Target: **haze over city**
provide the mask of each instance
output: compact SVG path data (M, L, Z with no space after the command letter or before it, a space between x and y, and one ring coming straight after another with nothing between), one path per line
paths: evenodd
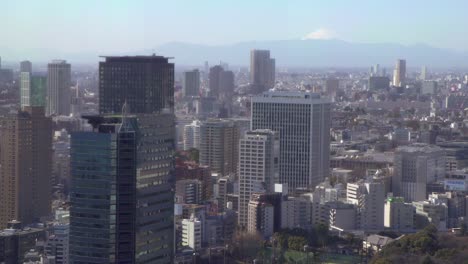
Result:
M467 263L468 255L468 36L467 1L384 1L358 0L296 1L120 0L0 1L0 264L313 264Z

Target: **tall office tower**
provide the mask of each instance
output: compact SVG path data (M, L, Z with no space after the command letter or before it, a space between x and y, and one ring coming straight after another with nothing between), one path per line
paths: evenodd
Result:
M326 94L331 95L336 94L336 93L339 89L339 79L333 78L328 78L325 83L326 93Z
M183 138L184 150L188 150L192 148L200 149L200 128L201 124L199 120L194 120L191 124L187 125L184 126L184 134Z
M20 64L20 73L25 72L32 73L32 64L31 62L26 60L27 61L21 61Z
M266 193L273 192L275 180L277 180L279 175L278 165L279 154L280 150L278 134L271 130L260 130L248 131L239 142L239 163L238 167L239 187L239 212L238 225L246 227L248 223L248 206L252 193Z
M184 72L183 77L183 88L184 96L188 97L193 96L199 96L200 90L200 72L196 69L192 71L190 71Z
M71 66L66 61L62 60L55 60L48 64L47 89L48 100L47 103L47 115L63 115L68 116L70 113L70 104L71 96L70 98L71 76Z
M396 67L394 71L393 81L393 85L398 87L402 87L405 85L406 77L406 60L399 59L398 61L397 59Z
M220 78L219 91L220 98L224 101L232 101L232 97L234 93L235 86L235 82L234 73L231 71L223 71L221 74Z
M70 263L173 263L174 233L173 154L175 147L174 115L169 113L128 115L125 105L122 115L104 115L87 117L94 131L73 133L71 139L71 163L72 177L70 219Z
M21 108L28 106L39 106L46 107L47 79L45 76L37 76L27 72L20 72L20 104Z
M224 176L237 172L238 152L239 130L234 121L223 119L213 119L202 123L200 129L200 164L203 165L210 166L212 172L221 174Z
M445 151L439 147L425 144L412 144L414 145L399 147L395 153L394 162L394 175L392 178L392 190L394 195L403 197L406 202L421 201L427 199L427 185L435 182L444 178L445 174Z
M52 150L52 122L50 118L45 117L44 111L44 107L26 107L16 114L1 118L0 122L0 134L2 135L0 139L0 162L2 165L0 169L0 229L6 228L7 223L12 220L18 220L25 224L30 224L39 220L40 217L49 216L51 208L51 198Z
M329 174L330 132L330 112L331 104L328 99L321 98L319 94L312 93L296 92L269 91L260 95L252 97L251 105L252 117L251 129L270 129L279 133L280 138L279 183L287 183L291 190L295 190L298 188L308 188L311 190L325 179Z
M381 72L380 71L380 66L381 65L377 64L374 66L374 70L373 72L374 76L380 76Z
M174 101L174 64L169 62L169 58L154 55L152 56L123 56L105 57L105 61L99 63L99 74L100 78L99 87L99 109L101 114L108 113L120 113L124 102L128 103L131 113L156 113L166 108L173 111Z
M270 50L251 50L250 57L250 80L252 87L254 93L260 93L274 87L275 81L275 60L270 57Z
M224 71L222 67L220 65L216 65L216 66L211 67L209 73L209 95L217 98L219 96L220 92L221 76L223 71Z
M348 203L355 204L357 211L356 219L357 229L369 231L380 231L384 229L384 207L386 192L384 183L368 181L370 182L347 183L347 199Z
M427 80L427 68L426 66L422 66L421 71L420 79L424 81L425 80Z

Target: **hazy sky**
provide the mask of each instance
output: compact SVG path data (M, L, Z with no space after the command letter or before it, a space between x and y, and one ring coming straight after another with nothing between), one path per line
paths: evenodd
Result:
M468 1L464 0L294 0L287 1L266 0L97 0L0 0L0 48L17 50L46 49L68 52L107 51L133 51L152 48L160 44L175 41L217 45L256 40L272 40L314 38L335 38L356 42L393 42L405 44L424 43L438 47L468 50L468 41L466 11L468 7Z

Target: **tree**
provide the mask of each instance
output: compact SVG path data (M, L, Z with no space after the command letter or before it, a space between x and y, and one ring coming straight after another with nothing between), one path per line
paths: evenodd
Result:
M232 251L233 255L239 259L243 260L248 259L253 259L258 256L261 251L263 243L263 239L259 233L255 234L244 232L239 232L234 235L232 242L233 249Z
M199 163L199 150L195 148L192 148L188 150L188 156L191 161L196 161L194 162Z
M288 248L292 250L301 251L303 250L304 245L307 245L308 243L305 237L299 236L290 236L288 239Z

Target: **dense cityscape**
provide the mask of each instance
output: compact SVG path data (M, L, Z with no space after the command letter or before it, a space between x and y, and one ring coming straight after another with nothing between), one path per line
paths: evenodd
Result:
M365 67L297 67L277 58L273 44L271 48L255 47L242 54L235 63L222 59L214 61L206 59L190 64L178 64L178 54L162 54L157 50L141 53L125 52L95 56L95 62L75 63L66 57L45 61L25 58L20 61L4 53L0 59L0 264L26 264L173 263L179 264L214 263L244 264L251 263L466 263L468 256L468 71L457 65L450 67L414 62L403 56L391 57L392 64L377 60Z

